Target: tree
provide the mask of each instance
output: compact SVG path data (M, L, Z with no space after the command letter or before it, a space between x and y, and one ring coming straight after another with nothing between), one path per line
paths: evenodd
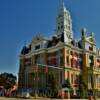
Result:
M72 89L69 79L67 79L66 81L65 79L65 83L61 86L63 87L67 87L68 89Z
M0 76L0 86L2 86L6 89L13 88L13 87L16 83L17 77L16 79L16 75L15 77L12 73L8 73L4 72L6 73L1 73Z
M51 90L53 94L53 97L57 97L60 86L57 80L57 79L53 73L50 73L50 78L51 86Z
M79 80L79 86L80 96L81 98L85 98L87 93L87 84L85 80L83 75L81 73Z

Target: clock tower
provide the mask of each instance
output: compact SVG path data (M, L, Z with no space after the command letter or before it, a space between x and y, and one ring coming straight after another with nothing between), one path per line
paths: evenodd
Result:
M71 41L72 37L73 39L72 25L72 20L70 14L70 13L66 8L63 1L62 2L60 9L58 13L58 15L56 19L56 34L57 36L61 36L63 33L64 38L64 42L68 42Z

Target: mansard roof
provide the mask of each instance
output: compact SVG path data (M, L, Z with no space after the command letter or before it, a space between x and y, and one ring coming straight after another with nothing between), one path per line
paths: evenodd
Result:
M82 49L82 44L81 46L80 40L73 39L71 42L71 45L80 49Z
M48 41L47 49L48 48L49 48L56 45L60 42L64 42L64 35L63 33L60 37L56 36L52 36L52 40Z
M22 56L23 55L28 54L31 49L31 45L27 46L24 46L21 51Z

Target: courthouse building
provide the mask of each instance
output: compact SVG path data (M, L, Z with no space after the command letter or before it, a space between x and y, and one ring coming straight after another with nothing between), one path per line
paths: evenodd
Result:
M33 89L33 90L37 88L40 89L45 89L50 87L50 73L54 73L59 84L60 85L64 84L65 80L69 79L71 86L76 93L77 94L79 90L79 77L81 73L85 78L85 80L88 85L88 93L92 91L96 94L94 95L99 95L100 91L100 48L99 50L96 46L96 42L93 31L92 33L91 31L89 36L87 36L86 29L83 28L81 32L80 31L81 36L80 39L76 40L73 36L72 23L72 21L70 13L66 8L64 4L62 4L62 6L60 8L56 18L56 30L51 39L40 35L36 35L29 44L28 47L26 44L21 51L20 56L20 62L18 78L19 78L18 85L18 89L21 90L25 88L28 89Z

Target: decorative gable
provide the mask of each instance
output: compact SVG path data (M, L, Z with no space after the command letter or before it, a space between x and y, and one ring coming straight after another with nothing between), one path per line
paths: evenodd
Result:
M88 42L96 45L96 41L95 41L94 37L90 36L86 38L87 43Z
M92 37L90 37L89 41L93 43L95 43L95 39Z

